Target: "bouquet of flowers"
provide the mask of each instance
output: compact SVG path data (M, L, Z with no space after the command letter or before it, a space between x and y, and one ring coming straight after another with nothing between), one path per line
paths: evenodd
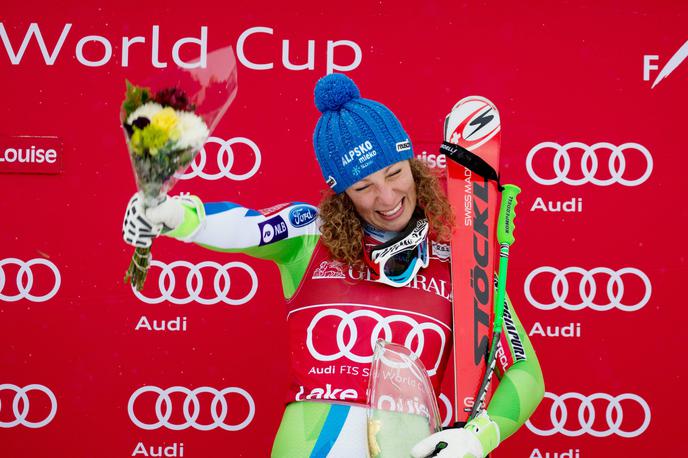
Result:
M144 208L153 207L163 202L179 176L189 166L232 101L236 93L236 65L231 48L224 48L207 55L204 67L192 68L179 68L167 71L153 80L151 86L136 86L126 80L126 93L121 112L121 119L137 186ZM143 288L151 258L150 248L136 248L125 277L125 282L130 282L138 291Z

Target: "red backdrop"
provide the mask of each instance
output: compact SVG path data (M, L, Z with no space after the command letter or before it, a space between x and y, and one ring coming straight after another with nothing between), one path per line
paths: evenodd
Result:
M173 268L175 300L141 300L121 281L132 250L119 238L124 207L135 187L118 117L125 79L143 79L162 61L174 66L172 48L178 40L207 33L208 51L231 44L238 55L239 88L237 97L206 147L208 166L179 183L175 190L192 192L207 201L230 200L257 209L292 200L317 203L323 184L312 152L311 137L318 115L312 101L312 86L329 70L345 71L357 81L364 96L383 102L396 113L413 139L417 154L435 160L444 116L457 100L474 93L491 99L502 112L502 178L521 186L517 239L510 264L510 294L535 346L545 374L547 396L530 423L500 447L496 457L580 457L674 455L679 431L678 413L688 406L679 389L687 371L680 365L682 283L687 272L680 232L687 222L679 170L686 165L680 124L686 99L688 6L680 2L586 2L537 5L434 1L415 7L383 3L271 2L241 6L223 2L100 2L100 7L44 2L6 4L0 17L0 79L3 90L0 160L0 444L2 457L95 457L147 456L162 446L165 457L267 456L281 416L286 383L285 317L277 270L270 264L239 255L219 254L164 238L155 242L154 255L163 264L216 262L202 271L204 305L184 289L189 265ZM206 430L184 425L184 398L191 416L195 405L183 391L200 388L197 423L211 425ZM46 152L42 163L18 164L12 151L33 146ZM212 286L216 269L229 269L231 288L223 302ZM223 425L211 415L214 390L222 392L228 406ZM163 297L157 282L160 270L152 272L145 294L151 298ZM141 36L146 42L130 46L125 67L121 39ZM234 158L231 167L215 164L222 147ZM157 387L162 394L136 391L143 386ZM289 69L309 62L312 69Z

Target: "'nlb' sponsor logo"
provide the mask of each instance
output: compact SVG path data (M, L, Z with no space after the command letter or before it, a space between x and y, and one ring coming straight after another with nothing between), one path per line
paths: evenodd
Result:
M286 224L281 216L278 215L259 224L261 235L260 246L265 245L279 241L287 238L288 234L288 230Z
M46 174L56 174L61 173L63 148L61 142L57 137L43 136L16 136L12 137L0 137L0 173Z

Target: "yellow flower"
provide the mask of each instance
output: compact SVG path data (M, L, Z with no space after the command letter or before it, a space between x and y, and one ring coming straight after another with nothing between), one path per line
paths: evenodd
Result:
M149 153L153 156L157 155L159 150L166 144L169 138L167 133L164 129L160 128L153 124L151 124L142 129L142 142L145 148L149 148Z
M172 131L176 130L175 128L178 122L178 118L176 112L170 107L166 107L161 110L151 117L151 124L157 128L162 130L169 135Z
M144 147L142 143L143 141L142 137L141 130L135 127L134 126L134 131L132 135L130 140L130 144L132 148L137 155L142 155L143 153Z
M130 142L132 148L137 155L142 155L147 150L152 157L158 154L159 150L165 146L169 139L168 133L152 124L148 124L145 128L141 129L135 127Z

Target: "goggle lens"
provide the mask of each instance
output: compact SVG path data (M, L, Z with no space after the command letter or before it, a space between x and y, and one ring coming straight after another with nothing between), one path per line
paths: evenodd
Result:
M427 247L427 238L421 244L398 253L387 259L382 267L382 271L381 280L394 286L404 286L409 283L421 267L427 267L429 261Z
M418 258L420 254L420 247L412 247L394 255L385 262L383 268L384 274L389 277L396 277L405 273L412 265L414 260Z

